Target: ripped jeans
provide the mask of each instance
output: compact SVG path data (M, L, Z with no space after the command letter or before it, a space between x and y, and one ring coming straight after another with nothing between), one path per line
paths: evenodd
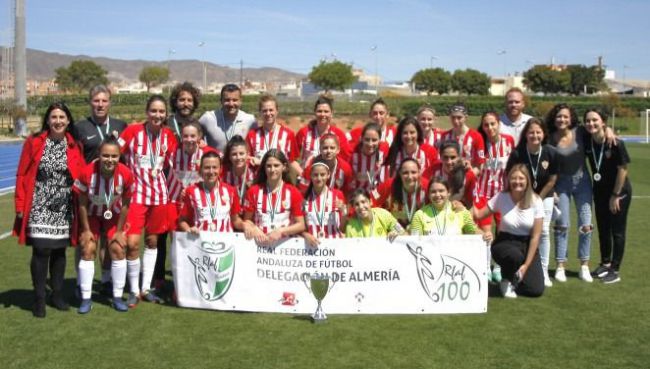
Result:
M584 169L579 171L573 176L559 176L555 188L557 194L559 198L558 207L562 213L555 221L555 240L556 262L566 262L568 250L568 235L570 224L570 204L572 196L575 203L578 221L578 258L582 261L588 261L590 258L590 250L593 226L592 221L592 186L591 179L588 172ZM583 231L583 227L589 228Z

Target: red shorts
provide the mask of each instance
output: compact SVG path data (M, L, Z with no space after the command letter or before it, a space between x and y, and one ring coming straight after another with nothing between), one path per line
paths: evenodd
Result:
M146 234L161 234L167 232L168 226L168 222L167 218L168 214L168 205L146 205L130 203L129 210L127 216L127 222L130 226L126 233L128 235L140 235L144 226Z
M93 235L98 242L104 235L109 240L113 238L117 230L117 225L119 217L119 214L113 214L113 216L109 221L100 216L88 216L89 226L91 231ZM128 230L128 221L124 226L124 230Z
M484 197L475 197L474 205L477 209L481 209L487 206L488 200ZM480 220L475 220L476 224L481 228L492 225L492 216L488 216ZM496 222L497 228L500 222L501 217L500 213L493 213L494 218Z
M180 202L176 203L169 203L168 206L168 230L169 232L176 231L178 227L178 221L181 211L181 209L182 203Z

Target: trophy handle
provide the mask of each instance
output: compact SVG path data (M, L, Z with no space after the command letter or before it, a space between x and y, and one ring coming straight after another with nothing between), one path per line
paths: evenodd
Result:
M310 286L311 275L308 273L303 273L303 276L302 281L304 285L310 293L311 294L312 292Z

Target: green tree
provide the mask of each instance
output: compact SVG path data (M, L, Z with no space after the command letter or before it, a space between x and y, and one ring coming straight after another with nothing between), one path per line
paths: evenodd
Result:
M524 80L524 84L534 92L541 92L547 94L551 94L565 92L569 90L570 78L570 73L566 70L561 71L553 69L549 66L543 65L537 65L532 67L523 74Z
M351 65L335 60L331 62L321 61L318 65L314 66L308 76L309 80L315 85L326 90L326 94L330 90L343 90L347 87L351 86L357 79L353 74Z
M568 87L568 92L574 95L578 95L585 92L588 93L594 93L607 88L603 82L604 74L605 73L603 69L596 66L592 66L588 67L584 65L567 65L567 70L570 75L570 79Z
M422 91L426 91L428 96L433 92L440 94L448 93L451 86L451 74L447 71L441 68L428 68L420 70L413 75L411 82L415 84L415 88Z
M464 70L455 70L451 77L451 86L453 90L470 95L474 94L481 95L488 95L491 83L490 77L486 74L474 69L466 69Z
M150 88L164 83L169 80L169 71L166 67L152 66L147 66L142 69L139 75L139 81L145 84L148 93L150 90Z
M108 84L107 74L108 72L99 65L92 61L88 60L73 60L68 67L60 67L55 70L56 79L55 80L61 90L65 91L79 93L86 92L92 87L98 84Z

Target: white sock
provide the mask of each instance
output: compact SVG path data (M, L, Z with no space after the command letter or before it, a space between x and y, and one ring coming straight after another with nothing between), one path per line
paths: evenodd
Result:
M125 258L121 260L113 260L111 263L111 273L113 289L113 294L114 298L122 298L124 288L126 283L127 267L127 262Z
M127 260L127 274L129 282L131 292L139 296L140 291L139 287L140 265L140 259L138 258L134 260Z
M78 287L80 284L79 264L79 263L81 260L81 248L79 245L78 247L74 247L75 251L75 270L77 278L76 279L76 283Z
M102 267L101 282L102 284L111 281L111 269L103 269Z
M90 299L92 292L92 286L94 275L95 264L94 261L80 260L78 267L78 277L79 283L81 290L81 295L82 299Z
M146 248L144 251L142 261L142 283L141 290L144 292L150 290L154 272L158 252L156 248L152 249Z

